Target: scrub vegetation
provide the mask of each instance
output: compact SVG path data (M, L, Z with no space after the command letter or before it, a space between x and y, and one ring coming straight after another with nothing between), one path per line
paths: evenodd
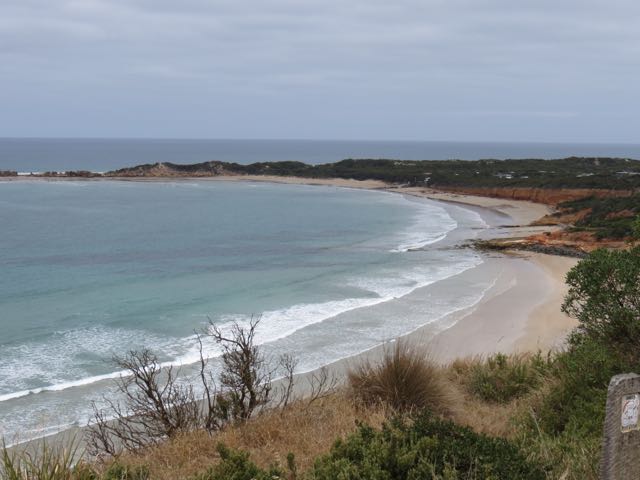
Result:
M609 238L617 239L630 237L640 232L640 194L637 193L631 196L602 198L591 196L581 199L561 203L558 206L562 214L579 214L580 218L575 223L571 230L578 231L594 232L598 239Z

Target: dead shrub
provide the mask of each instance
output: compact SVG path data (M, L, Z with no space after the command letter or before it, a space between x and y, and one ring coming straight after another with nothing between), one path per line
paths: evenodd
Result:
M273 370L255 343L255 334L260 318L255 316L246 327L234 322L226 332L213 323L204 335L212 338L221 348L221 370L216 380L211 370L208 359L204 355L201 334L197 335L200 351L199 374L201 394L197 394L193 384L181 382L179 371L169 367L163 367L155 354L147 350L129 352L126 356L114 358L118 367L127 372L115 381L120 400L104 399L107 408L100 408L94 403L93 421L86 433L89 452L95 456L115 456L123 450L131 452L157 445L167 439L200 429L211 433L219 430L231 423L241 423L247 421L253 414L269 404L271 397ZM288 376L291 383L296 363L294 359L287 357ZM289 384L285 390L283 403L289 403L293 386Z

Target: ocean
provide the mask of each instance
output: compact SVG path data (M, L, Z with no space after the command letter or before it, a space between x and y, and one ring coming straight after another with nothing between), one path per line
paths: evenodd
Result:
M209 321L226 328L234 321L247 322L254 314L262 317L257 340L270 355L289 353L299 358L299 371L307 371L367 349L441 319L480 300L494 279L463 283L444 296L429 295L430 288L482 263L482 259L475 251L456 247L461 239L471 237L487 226L475 211L385 192L314 186L206 181L153 182L24 181L0 183L0 391L0 435L12 443L86 424L91 414L90 403L114 396L113 381L120 373L111 359L132 349L148 348L157 353L162 362L186 368L198 359L194 333L205 328ZM205 344L207 356L216 357L218 352L213 344Z
M475 142L396 141L318 140L223 140L121 139L22 139L0 138L0 170L11 170L23 172L82 170L102 172L140 164L160 162L191 163L218 160L244 164L265 161L295 160L313 164L334 162L347 158L386 158L408 160L427 160L454 159L473 160L485 158L562 158L570 156L622 157L640 159L640 144L606 144Z

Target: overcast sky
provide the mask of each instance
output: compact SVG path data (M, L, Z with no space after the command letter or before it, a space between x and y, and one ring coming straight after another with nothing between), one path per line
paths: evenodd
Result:
M174 0L0 0L0 136L224 138L308 138L529 141L639 142L640 82L640 1L634 0Z

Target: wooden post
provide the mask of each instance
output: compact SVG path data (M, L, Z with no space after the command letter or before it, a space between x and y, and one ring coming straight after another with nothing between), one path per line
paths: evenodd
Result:
M631 373L614 376L611 380L608 389L605 417L602 455L600 469L600 479L605 480L615 480L640 479L640 375Z

